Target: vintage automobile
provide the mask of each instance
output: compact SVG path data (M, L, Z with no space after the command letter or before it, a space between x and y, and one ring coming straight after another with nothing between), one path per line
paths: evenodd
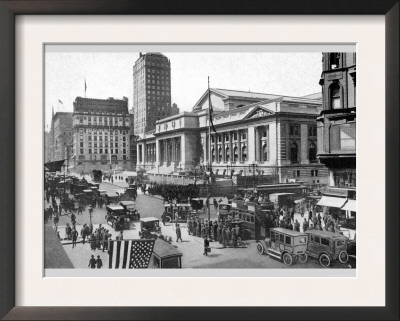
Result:
M331 232L323 230L308 230L305 232L308 236L307 255L317 259L322 267L328 267L334 261L339 260L339 262L343 264L347 262L349 257L347 250L348 238L345 236L338 233Z
M157 239L155 242L151 260L149 268L156 268L160 269L171 268L182 268L182 252L178 251L175 246L172 245L161 239Z
M147 217L140 219L140 228L139 235L141 239L150 239L152 238L157 239L159 234L161 231L159 219L154 217Z
M120 205L125 209L125 213L129 218L131 221L135 221L140 220L140 214L135 208L135 202L131 201L122 201L118 204Z
M130 188L130 187L125 189L125 195L134 200L136 200L137 194L137 189L135 188Z
M182 223L187 221L188 216L192 215L197 214L192 212L190 204L165 204L164 206L166 215L165 220L168 224L170 222L178 223Z
M266 253L270 256L278 259L283 261L284 264L288 265L292 265L294 261L298 260L299 262L304 263L308 260L307 251L308 234L302 233L292 230L281 228L271 228L270 231L270 238L266 238L265 240L261 240L257 242L257 252L262 255L262 254Z
M107 223L113 227L115 231L126 230L130 229L130 220L125 213L125 209L121 206L117 205L107 205L106 208L107 213L105 217Z
M119 200L120 196L115 192L108 192L104 194L105 200L106 198L106 203L107 205L112 204L117 204Z

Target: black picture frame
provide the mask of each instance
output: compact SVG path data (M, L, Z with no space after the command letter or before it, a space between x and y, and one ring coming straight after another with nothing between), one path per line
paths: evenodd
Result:
M1 208L0 215L3 226L0 237L0 316L6 319L52 320L63 319L132 320L143 319L208 319L251 320L255 319L316 320L399 320L399 153L399 0L279 0L254 0L248 1L230 0L189 1L185 0L19 0L0 0L0 105L1 109L0 126L0 146L3 154L0 160L3 187L0 191ZM386 292L386 307L210 307L45 307L15 307L15 236L15 208L15 90L14 86L15 82L15 16L23 14L208 14L263 14L267 15L286 14L312 14L316 15L361 14L385 15L386 59L386 100L385 105L386 127Z

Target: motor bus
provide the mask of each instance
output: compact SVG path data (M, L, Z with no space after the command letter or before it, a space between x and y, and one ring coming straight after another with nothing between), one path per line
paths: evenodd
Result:
M253 202L246 202L242 200L232 200L231 207L230 211L226 214L218 216L220 221L224 220L224 217L228 216L228 220L229 219L243 220L243 234L245 237L245 239L257 239L255 240L263 239L269 235L269 228L268 226L272 227L272 220L273 208L270 203L261 205Z

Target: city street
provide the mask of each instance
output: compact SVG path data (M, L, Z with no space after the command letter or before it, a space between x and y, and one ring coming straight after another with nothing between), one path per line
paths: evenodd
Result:
M182 268L321 268L317 261L310 258L306 264L296 263L289 267L280 261L265 255L259 255L256 250L256 243L254 240L245 242L245 246L238 248L225 248L217 242L210 242L211 252L208 256L203 256L203 238L188 235L186 223L180 224L182 233L183 242L176 242L176 231L175 224L167 224L164 227L160 221L161 227L161 234L172 238L172 245L183 253L182 262ZM98 250L92 251L90 247L89 243L83 244L80 235L80 230L84 223L90 224L89 212L87 207L82 215L77 215L78 244L73 249L71 241L63 240L61 242L75 269L76 268L88 268L88 263L91 255L99 255L103 262L103 268L108 268L108 255L107 251ZM139 189L136 201L136 207L141 214L141 217L148 217L153 216L160 219L164 208L164 204L160 197L156 196L143 195ZM101 208L95 208L92 215L92 223L95 230L101 223L111 234L113 240L120 232L115 232L113 228L106 223L105 216L106 212L105 207ZM124 231L124 239L139 239L140 224L137 222L131 222L131 229ZM125 187L127 184L123 181L118 181L113 184L106 182L102 182L99 187L110 192ZM65 236L65 229L66 223L70 223L70 215L61 215L58 226L58 230L62 240ZM211 208L211 220L216 219L217 214L213 206ZM295 214L295 218L302 224L303 220L299 214ZM346 268L346 265L334 264L333 267L338 268ZM46 225L52 225L51 220ZM201 213L201 217L207 216Z

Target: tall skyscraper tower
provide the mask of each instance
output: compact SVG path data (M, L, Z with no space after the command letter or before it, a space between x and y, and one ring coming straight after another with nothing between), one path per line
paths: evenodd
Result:
M171 73L170 62L168 58L160 53L148 53L144 54L140 53L140 56L133 67L133 107L134 129L134 134L138 135L151 130L155 129L155 124L158 119L161 119L172 115L171 104Z

